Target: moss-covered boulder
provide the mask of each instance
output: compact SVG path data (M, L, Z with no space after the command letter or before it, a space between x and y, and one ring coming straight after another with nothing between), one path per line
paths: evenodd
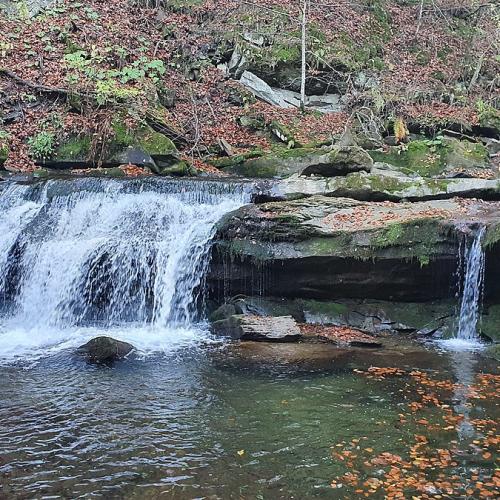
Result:
M390 147L388 151L375 150L370 152L371 157L376 161L391 164L407 175L416 175L426 177L443 177L466 176L471 177L484 176L484 172L494 175L489 159L488 149L482 144L448 137L440 137L434 140L416 140L404 145Z
M483 313L480 324L481 333L496 343L500 343L500 304L494 304L486 307Z
M357 146L336 146L325 148L306 148L284 149L274 153L257 158L249 159L234 158L234 161L226 160L227 164L222 168L226 172L250 177L263 178L285 178L294 174L298 174L306 176L315 175L326 177L342 176L352 172L364 171L369 172L373 164L371 157L361 148Z
M144 122L133 127L128 127L121 116L117 116L111 123L111 132L105 144L93 144L92 137L85 134L67 136L61 140L50 158L39 161L42 165L56 169L78 168L92 166L108 168L113 168L123 164L133 164L148 168L153 172L159 175L188 176L196 175L196 171L188 162L181 160L176 147L170 139L163 134L154 130Z

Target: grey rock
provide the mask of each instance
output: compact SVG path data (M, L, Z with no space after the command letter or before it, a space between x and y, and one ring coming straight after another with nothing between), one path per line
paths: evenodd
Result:
M351 198L317 196L245 206L228 215L220 225L216 238L214 255L208 280L212 287L222 289L223 282L228 294L260 294L261 284L252 278L264 269L271 278L266 283L265 293L272 296L333 300L341 298L367 298L381 300L419 302L453 297L455 292L458 245L457 237L462 228L480 223L486 225L485 246L488 278L485 284L486 298L493 300L500 296L500 269L498 227L500 204L496 202L471 201L466 203L456 199L436 200L421 202L378 203L357 201ZM230 280L223 263L231 259Z
M110 364L118 360L124 359L126 357L135 349L131 344L111 338L112 337L101 336L91 340L77 349L77 354L84 357L89 363L96 364Z
M446 199L454 197L475 198L490 200L500 200L500 181L493 179L459 178L429 179L417 176L411 177L403 174L387 164L376 162L370 172L353 172L344 177L325 178L321 177L308 177L295 173L287 178L279 181L275 186L276 196L292 198L299 196L322 195L330 196L347 197L363 201L399 201L403 200L416 201L423 201L436 199Z
M318 175L325 177L342 176L352 172L364 171L369 172L373 164L371 157L362 149L357 146L334 146L332 147L315 149L311 148L299 148L288 150L262 157L250 159L229 166L223 169L231 173L252 177L265 178L287 177L296 174L307 176Z
M233 315L226 319L217 321L212 324L212 331L220 335L229 336L234 339L245 340L275 342L290 342L297 341L301 336L300 330L295 320L291 316L269 317L242 315Z
M301 98L299 93L289 90L276 88L272 87L259 77L249 71L244 71L240 78L240 83L246 87L258 98L272 105L283 108L296 108L300 107ZM321 96L316 95L306 97L306 106L311 109L324 113L328 113L342 111L344 107L341 100L341 96L337 94L326 94Z

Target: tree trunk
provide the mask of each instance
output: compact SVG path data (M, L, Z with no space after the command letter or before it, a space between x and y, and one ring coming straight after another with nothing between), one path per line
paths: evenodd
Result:
M302 34L301 47L302 51L301 74L301 84L300 107L302 111L305 109L306 99L305 89L306 83L306 45L307 23L307 14L308 4L309 0L303 0L302 11Z

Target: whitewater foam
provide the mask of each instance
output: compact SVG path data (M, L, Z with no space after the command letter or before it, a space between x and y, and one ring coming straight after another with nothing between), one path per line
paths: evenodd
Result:
M248 184L201 181L129 180L88 179L54 180L28 185L12 184L0 194L0 286L0 357L8 358L72 347L98 335L109 335L132 343L142 350L168 350L189 341L198 341L203 330L200 326L200 303L203 299L204 281L210 257L211 242L218 222L223 215L248 202L252 193Z

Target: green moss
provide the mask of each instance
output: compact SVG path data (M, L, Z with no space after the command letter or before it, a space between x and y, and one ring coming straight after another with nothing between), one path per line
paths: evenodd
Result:
M486 233L483 243L483 247L487 248L492 246L500 242L500 223L496 223L495 225L491 226L488 227Z
M418 258L419 261L422 268L423 267L429 265L430 261L430 257L427 255L419 255Z
M434 141L419 140L410 142L406 148L400 147L393 147L387 152L373 151L368 152L374 161L389 163L407 173L414 173L425 177L428 176L438 175L444 169L448 152L448 148L444 145L434 143Z
M269 128L274 135L281 141L287 144L289 148L300 148L302 145L295 140L293 132L286 126L277 121L272 121L269 126Z
M162 168L160 174L165 176L184 177L191 177L197 175L197 171L187 161L181 161L171 166Z
M410 259L417 258L421 265L427 265L430 261L431 257L438 251L438 247L443 240L440 228L439 222L434 219L421 219L391 224L387 227L373 232L373 236L371 240L371 245L374 250L381 249L394 249L400 257Z
M338 234L326 237L314 237L298 244L299 247L306 253L318 256L350 256L352 252L356 252L356 248L352 244L352 234L344 232L346 233L339 232Z
M334 302L325 302L314 300L298 300L299 303L303 310L313 314L324 315L332 318L340 316L349 312L349 308L345 304Z
M296 148L294 149L282 149L278 151L275 155L279 158L283 159L302 158L306 157L312 154L318 154L318 151L318 150L306 148Z
M170 139L164 135L153 130L148 127L147 129L143 129L141 134L138 137L138 146L145 152L146 152L152 156L157 155L164 155L176 150L176 147Z
M391 223L388 227L384 229L374 238L373 242L375 246L380 247L394 246L403 236L405 232L403 226L399 223Z
M479 162L484 162L488 161L489 155L487 148L483 144L479 143L468 143L467 147L463 148L462 152L466 158L471 158L469 159L475 160Z
M114 142L121 146L131 146L134 142L134 138L130 131L127 127L124 121L121 117L116 117L112 122L112 129L114 133Z
M157 132L147 125L143 123L134 129L127 128L124 120L120 117L116 117L112 122L112 129L114 133L114 137L110 148L115 151L118 149L129 147L135 147L152 156L159 155L165 155L176 151L176 147L170 139L163 134Z
M483 313L480 324L481 332L484 335L496 342L500 342L500 304L492 305Z
M374 192L399 193L415 184L410 181L404 181L395 177L368 174L368 175L355 172L350 174L338 181L338 185L346 189L359 190L369 189Z
M79 159L86 161L89 155L91 146L91 137L84 135L82 135L77 137L73 137L59 146L56 151L56 155L57 159L62 161L66 160L70 160Z
M1 144L0 147L0 164L3 164L7 159L9 152L9 148L7 144Z

